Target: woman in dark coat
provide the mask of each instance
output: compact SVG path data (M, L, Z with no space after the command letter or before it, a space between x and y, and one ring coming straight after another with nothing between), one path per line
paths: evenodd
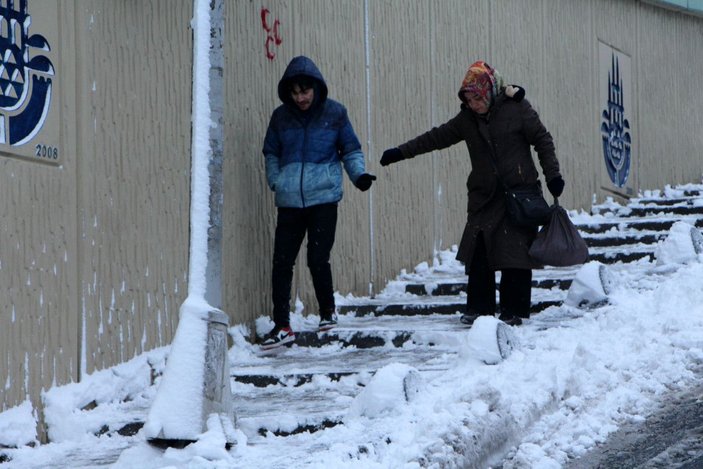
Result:
M496 176L496 168L504 185L510 188L538 183L538 173L531 152L531 146L535 149L549 190L555 198L562 194L564 185L551 136L528 101L523 99L524 91L518 87L504 86L500 75L484 61L478 61L471 65L461 85L458 95L462 102L460 113L447 122L397 147L386 150L380 159L383 166L465 141L469 151L471 170L467 181L468 197L468 216L456 259L465 263L468 280L467 310L460 320L470 326L479 315L494 315L496 311L495 271L502 271L499 291L500 319L512 325L519 325L530 313L532 269L541 267L531 260L527 252L537 233L537 227L519 227L512 224L506 216L504 192Z

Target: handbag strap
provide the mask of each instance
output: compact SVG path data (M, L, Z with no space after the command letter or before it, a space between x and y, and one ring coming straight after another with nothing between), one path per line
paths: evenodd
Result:
M478 118L478 122L479 132L487 141L489 150L488 154L488 158L492 165L494 170L494 173L498 182L503 188L504 192L508 192L508 188L500 176L499 170L493 154L493 148L490 139L490 134L489 134L486 122Z
M500 171L498 171L498 165L493 157L493 146L491 145L491 141L488 135L488 128L486 125L486 123L479 120L478 125L479 129L479 133L488 140L488 159L493 167L493 171L499 184L503 187L503 192L507 192L509 188L505 184L500 176Z
M494 157L493 148L491 144L486 123L480 120L478 124L479 128L479 132L487 139L489 149L488 158L492 165L494 170L494 173L499 184L503 187L503 191L507 193L509 189L500 176L499 170L496 162ZM554 205L557 206L559 205L557 197L554 197Z

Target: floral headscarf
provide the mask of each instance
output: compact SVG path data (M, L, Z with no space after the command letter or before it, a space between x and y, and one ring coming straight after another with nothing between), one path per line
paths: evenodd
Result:
M475 61L469 68L462 83L458 94L460 99L464 102L464 92L474 93L482 97L486 102L490 106L497 95L503 86L503 80L499 72L483 61Z

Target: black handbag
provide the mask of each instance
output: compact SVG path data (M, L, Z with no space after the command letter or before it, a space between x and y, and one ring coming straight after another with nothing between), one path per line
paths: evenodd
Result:
M537 227L548 223L553 210L544 198L542 191L540 181L535 182L535 183L512 188L508 188L500 177L497 165L492 156L489 158L494 169L496 177L505 195L505 199L506 211L508 218L512 224L520 227Z
M512 224L523 227L534 227L542 225L546 225L549 221L553 210L549 205L543 196L541 186L538 182L534 184L515 188L508 188L503 185L505 193L506 206L506 210L508 217Z
M540 264L561 267L582 264L588 261L589 257L588 246L570 219L565 209L558 205L558 201L555 201L555 206L549 223L542 228L537 235L529 250L530 257Z

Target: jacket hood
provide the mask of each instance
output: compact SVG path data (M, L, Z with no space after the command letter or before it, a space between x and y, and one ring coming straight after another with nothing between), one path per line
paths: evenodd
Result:
M327 97L328 93L328 89L325 81L321 73L313 61L307 57L303 56L297 56L290 61L278 85L278 95L282 102L287 103L292 103L292 99L288 90L288 82L293 78L299 76L304 76L312 78L316 82L315 91L315 101L319 103L323 102Z

